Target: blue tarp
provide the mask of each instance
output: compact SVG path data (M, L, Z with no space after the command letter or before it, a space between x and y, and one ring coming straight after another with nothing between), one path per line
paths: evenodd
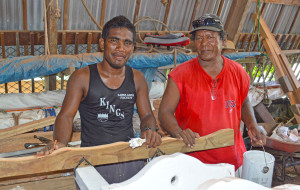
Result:
M47 75L55 74L63 71L71 67L80 68L96 63L101 62L103 58L101 53L87 53L89 54L69 55L61 55L39 56L29 56L10 58L0 60L0 84L9 82L18 81L26 79L31 79L42 76ZM129 61L128 60L128 65L138 70L142 71L145 75L148 84L152 84L151 83L155 75L155 73L158 67L170 65L174 64L174 58L173 54L161 54L133 54ZM229 58L233 60L240 59L247 57L252 57L261 53L250 53L245 52L243 53L239 53L225 54L224 56ZM180 53L177 56L177 64L182 63L196 56L197 55L187 55Z

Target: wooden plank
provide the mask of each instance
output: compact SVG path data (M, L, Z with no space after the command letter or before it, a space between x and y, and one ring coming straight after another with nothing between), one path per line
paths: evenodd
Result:
M16 135L31 131L42 128L45 126L48 126L54 124L56 118L55 116L51 116L46 118L38 120L37 120L23 124L8 128L0 130L0 139L8 138Z
M20 45L19 32L17 32L16 35L16 52L18 58L20 55Z
M0 139L0 151L1 153L5 153L10 152L23 150L25 149L24 146L25 143L41 143L38 139L34 138L34 135L41 136L47 138L51 140L53 139L53 131L50 131L46 132L37 132L20 134L9 138ZM73 132L72 135L70 142L79 141L81 132Z
M245 34L243 38L242 44L241 45L241 49L244 49L242 50L246 49L244 47L246 43L247 42L248 42L251 35L252 34Z
M193 30L192 29L192 23L195 19L196 14L197 12L198 6L199 8L200 2L197 0L196 0L194 6L193 12L191 18L189 27L189 31Z
M284 50L286 50L288 46L288 45L290 42L292 35L287 35L284 45L282 48Z
M284 47L283 46L283 45L285 42L287 38L287 37L288 36L283 34L281 38L279 43L279 47ZM284 48L280 48L282 49Z
M300 37L298 37L297 46L296 44L295 49L299 49L300 41Z
M26 30L27 30L27 24L28 26L27 21L27 0L22 0L22 7L23 21L23 29Z
M68 29L68 25L69 11L69 0L64 0L63 15L63 30L67 30Z
M2 54L2 58L6 58L5 51L5 43L4 32L1 32L1 40Z
M268 45L272 48L270 49L274 49L274 53L273 56L276 57L280 55L281 55L281 58L278 57L278 61L274 62L271 63L276 64L282 65L280 69L282 69L282 72L289 78L292 85L293 89L297 90L300 86L300 85L294 74L294 73L291 68L286 57L282 52L278 44L274 38L271 32L263 18L262 17L260 18L261 32L264 38L268 39L268 41L269 43L264 46L266 49L266 45ZM256 18L256 14L254 14L252 18ZM267 54L270 56L271 51ZM280 60L281 59L283 60L283 62Z
M79 46L78 39L79 34L80 33L76 32L75 37L75 41L74 54L78 55L76 54L80 53L78 51Z
M21 81L18 81L18 89L19 93L22 93L22 85Z
M34 55L34 43L35 39L34 34L33 32L30 32L30 41L31 47L30 45L31 49L31 55Z
M181 152L183 153L210 149L222 147L231 146L234 144L234 133L233 129L223 129L213 133L196 139L196 143L193 149L187 147L183 141L174 138L164 137L160 146L156 148L147 148L143 145L134 149L130 147L128 142L120 142L99 146L80 148L73 148L67 147L59 149L51 154L38 159L36 156L30 156L15 158L0 158L0 167L1 169L0 178L7 178L15 176L20 176L44 173L70 169L74 168L83 157L87 159L92 165L98 165L109 164L134 160L150 158L154 155L158 148L167 155L177 152Z
M31 85L32 93L36 92L35 91L35 83L34 79L31 79Z
M233 42L235 45L237 41L240 34L242 30L247 16L250 9L251 4L251 0L233 0L231 6L226 22L225 26L225 30L227 31L229 40L233 41Z
M87 53L90 53L91 51L91 47L92 37L92 33L88 33L88 38L87 42L88 40L87 45Z
M243 39L245 35L244 33L241 33L237 42L235 45L236 49L243 49L241 47L243 40Z
M63 90L64 88L64 74L62 71L60 75L61 80L60 89Z
M276 123L272 116L263 103L259 103L254 109L255 109L256 113L258 113L259 117L263 120L264 123L269 123L275 125Z
M263 16L265 12L267 6L266 5L268 4L264 3L263 4L261 10L261 15ZM262 2L261 1L261 3L262 3Z
M62 54L67 54L66 49L66 32L63 32L62 35Z
M297 35L296 34L292 36L294 37L292 38L290 46L289 45L288 49L293 49L294 44L296 43Z
M136 0L136 3L135 10L133 23L136 23L138 21L139 11L140 13L141 0Z
M218 8L217 15L218 16L220 17L221 13L223 9L224 4L224 0L221 0Z
M264 39L263 42L265 48L267 52L269 52L268 54L271 61L278 75L278 77L282 77L285 76L285 72L284 74L283 69L281 65L279 64L280 62L273 49L271 45L271 41L270 43L269 39Z
M164 20L163 23L167 25L168 17L169 14L172 1L173 0L169 0L167 6L165 10ZM163 32L166 28L163 24L162 29Z
M263 2L267 3L278 4L282 4L296 6L300 6L300 1L298 0L266 0ZM258 0L251 0L254 2L258 2ZM262 0L261 1L262 3Z
M100 22L100 26L102 26L103 28L104 24L105 16L106 4L106 0L102 0L101 11Z
M8 93L8 85L9 84L5 83L5 93Z
M72 175L70 176L65 174L65 175L59 174L62 176L53 178L48 176L43 176L41 177L39 176L26 182L21 183L15 180L17 182L12 181L10 184L6 185L0 185L0 189L2 190L25 189L31 190L36 189L61 189L67 190L76 189L76 185L75 183L74 176Z
M27 31L28 30L27 17L27 0L22 0L22 6L23 22L23 30ZM25 56L29 55L28 46L26 45L24 45L24 52Z

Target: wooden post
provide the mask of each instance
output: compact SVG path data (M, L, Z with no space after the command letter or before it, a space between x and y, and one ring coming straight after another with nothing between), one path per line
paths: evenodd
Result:
M104 25L105 15L106 4L106 0L102 0L101 13L100 20L100 24L103 28Z
M30 32L30 41L31 55L34 55L34 51L35 39L34 32Z
M1 40L2 54L2 58L6 58L5 51L5 43L4 32L1 32Z
M50 55L57 54L57 45L58 25L58 17L56 14L57 12L56 1L48 0L46 0L47 16L47 28L49 47ZM49 75L48 82L46 79L47 83L45 85L46 90L56 90L56 76L55 74L53 75Z
M23 21L23 30L27 31L28 29L27 24L28 26L27 21L27 0L22 0L22 5ZM29 54L28 47L28 45L24 45L24 54L27 55Z
M63 20L63 30L67 30L68 28L68 24L69 10L69 0L64 0L64 5Z
M220 17L222 9L223 9L224 4L224 0L221 0L219 6L217 13L217 17L218 15Z
M78 54L79 53L78 49L79 45L78 40L79 32L76 32L75 35L75 43L74 54Z
M136 5L135 10L133 23L136 23L138 19L139 13L140 12L141 0L137 0L136 3Z
M62 32L62 54L67 54L66 47L66 32L64 32L66 31Z
M163 23L167 25L168 17L169 14L172 1L173 0L169 0L165 11L165 14ZM166 28L163 24L162 29L163 32Z
M92 33L90 32L88 33L87 46L87 53L90 53L91 49L92 35Z
M198 0L196 0L193 11L190 23L189 30L190 32L192 29L192 23L195 19L197 8L198 10L199 4L200 4Z

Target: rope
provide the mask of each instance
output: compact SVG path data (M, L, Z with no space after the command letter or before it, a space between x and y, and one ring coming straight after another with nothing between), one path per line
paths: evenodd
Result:
M55 14L54 14L56 18L60 18L60 10L58 5L58 3L59 5L58 0L56 0L56 7Z
M100 25L93 16L87 6L85 2L85 0L81 0L83 5L84 5L85 8L88 13L88 14L94 23L97 25L98 29L102 31L103 29L101 25L100 27Z

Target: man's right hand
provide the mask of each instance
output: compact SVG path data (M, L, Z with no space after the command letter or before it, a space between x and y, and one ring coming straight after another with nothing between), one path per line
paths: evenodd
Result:
M200 135L199 134L194 132L190 129L186 129L184 130L183 130L178 133L177 133L175 137L180 140L183 140L186 145L191 148L193 148L195 144L195 138L200 138Z
M40 156L45 156L50 154L56 150L63 147L65 147L67 146L62 143L58 142L55 143L54 141L50 141L43 149L36 153L38 154L35 154L39 157Z

